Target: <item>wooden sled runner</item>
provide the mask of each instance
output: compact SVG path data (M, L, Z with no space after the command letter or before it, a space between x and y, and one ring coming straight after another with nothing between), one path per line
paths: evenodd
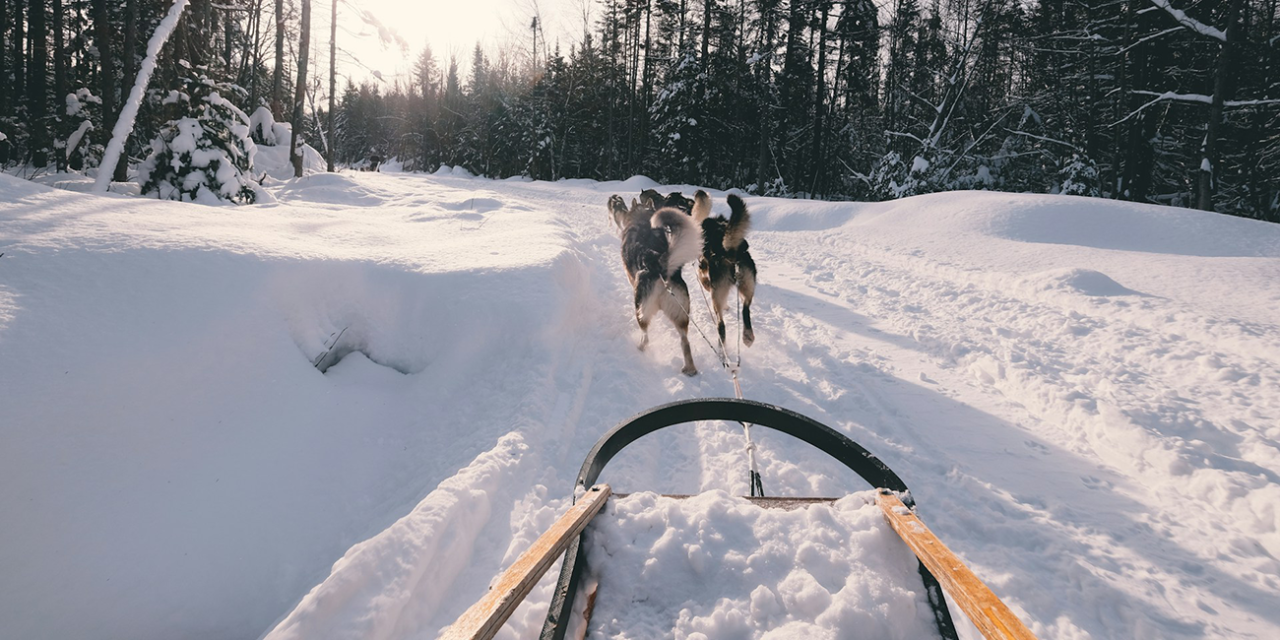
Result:
M704 420L737 421L767 427L806 441L844 464L878 490L877 503L889 524L919 559L919 571L940 637L946 640L958 639L944 593L948 594L986 638L993 640L1035 640L1028 628L915 516L912 497L902 480L870 452L833 429L797 413L768 404L738 399L702 399L676 402L651 409L615 427L595 444L578 474L575 490L583 492L565 514L504 572L487 594L467 611L441 637L451 640L492 638L562 552L566 557L539 640L564 640L584 565L580 556L583 531L612 495L609 485L595 484L602 469L618 452L642 436L670 426ZM770 498L748 498L763 508L795 508L816 502L832 502L834 498Z

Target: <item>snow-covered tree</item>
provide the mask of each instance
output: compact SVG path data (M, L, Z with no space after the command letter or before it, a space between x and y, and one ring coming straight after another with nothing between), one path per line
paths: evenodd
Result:
M171 118L150 145L150 153L140 166L138 179L144 194L156 194L159 198L207 202L222 201L253 203L256 199L253 163L256 147L250 135L250 118L225 96L237 96L243 91L233 85L213 81L200 69L191 69L181 88L172 90L162 101Z

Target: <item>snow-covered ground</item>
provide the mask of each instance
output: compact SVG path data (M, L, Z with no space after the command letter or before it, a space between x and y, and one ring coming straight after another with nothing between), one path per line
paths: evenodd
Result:
M642 354L605 199L651 186L643 177L621 183L496 181L441 174L346 173L270 182L274 204L214 207L68 192L0 175L0 630L13 638L432 638L484 592L489 582L561 513L582 458L602 432L643 409L677 399L734 395L730 380L696 330L691 332L699 377L681 376L678 339L663 319ZM757 343L742 350L744 395L807 414L849 435L884 460L911 487L921 516L1034 631L1046 638L1276 638L1280 629L1280 226L1186 210L1067 197L965 192L870 204L746 198L756 223L749 237L761 274L754 310ZM681 504L644 494L612 503L593 530L592 567L600 586L592 637L835 637L854 627L878 637L913 637L928 620L910 557L860 497L796 512L764 513L728 496L748 491L738 425L697 424L643 438L613 461L601 477L620 492L712 493ZM847 495L868 487L804 444L757 428L764 487L771 495ZM551 573L507 624L503 638L535 638L550 597ZM710 328L696 291L694 320Z

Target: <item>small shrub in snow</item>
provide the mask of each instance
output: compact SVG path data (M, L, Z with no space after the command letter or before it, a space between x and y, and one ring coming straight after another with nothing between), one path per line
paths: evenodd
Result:
M909 165L896 151L890 151L878 161L871 175L871 184L873 192L881 199L894 199L929 193L936 190L931 183L931 163L923 157L915 156Z
M289 123L276 122L270 109L265 106L259 106L250 117L250 129L253 141L260 145L271 146L288 145L291 138L291 127Z
M100 163L104 146L91 140L90 131L101 130L101 98L94 96L88 88L81 88L65 96L65 116L59 118L60 133L55 145L59 153L63 154L70 169L79 170L86 165L94 166Z
M250 136L250 118L224 96L243 92L238 87L210 79L197 67L183 82L182 90L172 90L162 102L162 109L169 112L170 119L151 143L151 152L139 167L139 180L144 194L154 193L165 199L209 202L227 200L238 203L252 203L257 199L254 188L257 184L252 175L256 146Z
M1102 192L1100 188L1101 177L1097 164L1090 159L1073 153L1071 157L1058 173L1059 183L1054 186L1054 191L1066 195L1075 195L1095 197L1102 197Z

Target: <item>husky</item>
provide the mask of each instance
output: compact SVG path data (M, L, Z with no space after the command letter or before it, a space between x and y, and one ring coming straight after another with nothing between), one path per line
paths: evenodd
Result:
M679 192L673 192L664 197L660 193L653 189L646 189L640 193L640 202L647 205L655 210L667 207L676 208L687 214L691 214L691 212L694 201L689 199Z
M727 221L721 216L711 217L711 198L705 191L699 190L695 194L691 211L692 219L700 225L704 241L702 253L698 263L698 278L704 289L710 292L721 344L725 344L724 310L730 291L736 286L742 300L742 342L749 347L755 339L750 318L750 306L753 299L758 270L749 252L745 237L750 225L750 217L742 198L730 193L726 199L732 213Z
M692 217L675 208L665 207L656 210L648 204L633 199L629 209L620 196L612 195L608 202L610 216L621 229L621 255L626 273L633 288L635 317L643 335L638 348L642 351L648 346L648 325L661 309L680 334L684 365L681 372L691 377L698 373L693 361L688 335L690 301L688 289L681 272L682 265L698 258L703 246L702 232Z

